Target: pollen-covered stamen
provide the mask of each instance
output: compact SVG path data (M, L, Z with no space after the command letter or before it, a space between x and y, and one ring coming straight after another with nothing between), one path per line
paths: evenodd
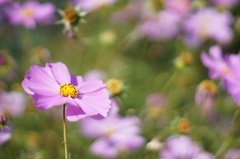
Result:
M62 96L67 97L69 96L70 97L74 98L78 96L78 91L76 87L76 86L73 85L69 83L68 84L64 83L66 84L60 85L60 87L59 91Z

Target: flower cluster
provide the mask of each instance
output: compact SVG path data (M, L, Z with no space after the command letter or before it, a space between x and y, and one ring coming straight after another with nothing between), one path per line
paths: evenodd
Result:
M116 100L112 99L112 107L110 112L108 116L104 119L100 121L89 119L91 118L83 119L80 123L80 130L85 136L96 139L94 143L91 145L90 150L97 155L109 158L116 158L119 154L124 152L127 153L139 148L145 143L145 139L139 135L140 131L139 120L136 116L132 116L122 117L118 115L118 106Z
M164 40L172 40L178 38L184 41L187 46L191 47L196 47L201 45L208 40L212 40L220 44L228 44L232 40L233 36L232 29L231 27L234 21L233 16L226 10L220 11L212 7L193 7L198 4L196 4L191 0L165 0L160 2L156 1L143 1L138 3L142 3L134 6L141 10L136 14L139 22L138 29L145 36L151 40L155 41ZM131 17L136 18L136 16L132 16L127 17L124 15L128 13L132 15L132 2L130 2L128 6L116 15L114 15L114 19L118 18L119 20L114 20L115 22L126 20ZM224 6L232 6L238 2L232 1L225 2L221 1L214 1L212 2ZM126 9L131 7L131 10Z

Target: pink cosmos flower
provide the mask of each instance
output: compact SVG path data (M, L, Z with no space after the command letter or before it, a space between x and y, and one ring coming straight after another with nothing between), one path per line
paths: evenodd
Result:
M200 45L205 41L211 39L212 39L219 43L224 44L229 43L232 39L233 35L232 31L231 26L233 19L232 15L228 12L219 12L216 10L212 8L204 8L199 10L188 18L185 22L184 29L185 27L186 35L186 43L190 46L191 46L195 47Z
M134 150L141 147L145 142L144 138L139 135L140 131L139 123L139 119L138 118L134 116L122 117L118 116L118 108L117 104L115 100L113 100L111 110L108 116L104 119L100 121L94 120L87 118L81 121L80 125L80 129L83 134L88 137L97 139L92 145L90 149L94 153L101 156L109 158L113 158L117 156L121 150L124 151Z
M26 28L33 29L36 27L36 23L44 24L48 24L53 22L54 18L55 7L54 5L50 3L40 4L39 2L35 1L28 1L23 4L17 3L18 2L12 4L12 5L5 10L8 16L10 22L14 25L18 25L20 24L25 26Z
M26 107L26 98L25 94L24 94L20 92L1 92L0 95L0 115L6 115L16 117L21 115L24 111Z
M211 154L203 151L202 147L198 146L190 137L182 135L172 135L174 136L170 136L165 142L165 149L160 152L160 156L162 156L158 159L176 159L180 158L195 159L214 159L214 156Z
M158 14L149 15L149 17L145 20L141 26L141 30L143 34L147 36L149 39L154 40L164 40L173 38L177 36L178 35L180 22L181 19L179 15L171 11L165 10L158 12Z
M65 64L59 62L57 63L47 63L45 67L40 67L36 65L31 66L31 67L22 83L22 86L26 92L32 95L34 103L38 109L44 110L56 106L67 104L66 117L69 121L76 121L82 118L89 116L96 119L100 119L106 117L109 110L111 101L109 99L109 95L104 83L100 80L88 80L84 79L80 76L77 76L70 74L68 69Z
M12 126L11 126L9 121L8 118L1 116L0 117L0 145L2 145L11 138L12 134Z
M227 64L226 65L226 60L223 56L223 54L221 48L219 46L215 45L216 46L212 46L209 51L209 55L206 54L208 53L202 52L201 55L201 60L203 64L207 67L208 67L209 71L209 77L212 79L220 79L228 75L229 74L229 70Z
M116 2L118 0L72 0L72 3L75 5L79 5L81 8L81 10L88 11L92 11L97 10L101 8L112 4Z

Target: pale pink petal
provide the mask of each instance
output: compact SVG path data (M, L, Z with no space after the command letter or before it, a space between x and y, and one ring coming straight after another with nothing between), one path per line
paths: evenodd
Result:
M71 84L75 85L76 86L77 86L81 83L83 82L83 78L80 76L76 76L71 74Z
M91 114L91 116L93 115L97 115L99 113L101 115L104 117L106 117L109 110L111 106L111 100L107 98L108 94L107 90L105 89L101 89L101 90L91 93L86 94L82 96L81 102L85 104L88 108L86 109L93 110L95 111L93 112L98 112L95 114ZM85 110L86 108L83 108L84 112Z
M106 138L100 138L94 142L91 147L90 150L97 155L109 158L114 158L118 155L118 151L117 147L114 142Z
M222 51L220 47L216 45L212 47L211 47L209 51L209 53L215 60L222 61L223 57L222 59Z
M56 63L48 63L47 66L50 67L53 74L55 78L60 85L67 83L70 83L71 79L71 77L68 69L65 64L64 64L60 62Z
M85 114L85 112L83 112L83 111L79 106L69 105L67 107L66 113L66 117L69 121L73 122L86 117L89 115Z
M34 11L34 18L36 18L36 20L40 20L40 21L45 19L49 17L50 16L52 16L55 11L55 6L53 4L49 3L44 3L46 4L42 4L38 6L38 10Z
M83 93L87 93L92 92L105 87L105 84L100 80L86 80L88 81L84 81L80 83L77 87L77 88L79 91L79 92Z
M54 106L59 106L65 104L67 99L66 97L62 97L61 95L55 96L45 96L34 94L33 97L34 101L34 105L39 109L41 110L48 109Z
M32 66L25 77L24 81L22 82L22 86L25 91L30 94L32 94L37 93L30 89L41 89L41 90L45 89L50 91L51 92L57 92L59 88L59 86L56 80L55 80L53 75L49 73L48 69L46 68L40 67L35 65L33 66Z

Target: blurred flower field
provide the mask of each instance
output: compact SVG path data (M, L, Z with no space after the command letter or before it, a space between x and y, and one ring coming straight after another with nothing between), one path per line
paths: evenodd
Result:
M0 155L0 159L108 159L240 159L240 53L240 0L85 0L70 0L66 1L48 0L35 1L19 0L0 0Z

